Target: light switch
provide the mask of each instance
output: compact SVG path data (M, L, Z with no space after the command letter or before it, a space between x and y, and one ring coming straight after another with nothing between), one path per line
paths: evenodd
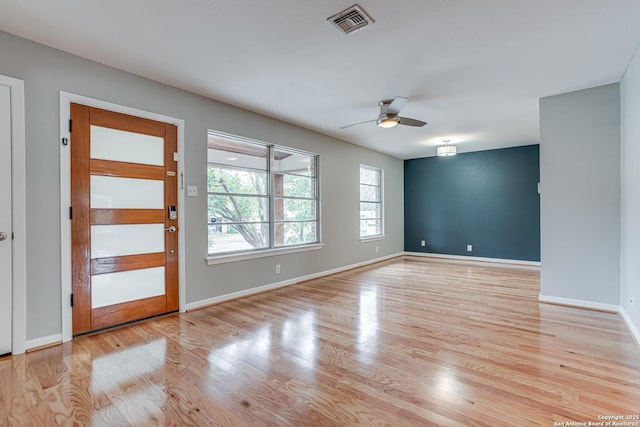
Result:
M187 189L187 196L192 197L196 197L198 194L198 190L197 186L188 186Z

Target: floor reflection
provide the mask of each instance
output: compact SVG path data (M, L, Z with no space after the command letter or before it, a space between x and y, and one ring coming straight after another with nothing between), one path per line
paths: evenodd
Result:
M379 325L378 286L360 288L359 298L358 338L357 346L358 352L357 356L359 361L363 363L375 363L378 347L378 329Z
M230 361L246 361L266 372L269 368L270 362L270 353L272 349L272 335L271 326L267 324L262 326L247 337L233 339L229 343L211 350L207 359L213 368L222 369L230 373L242 368L239 363L230 363Z
M123 350L106 354L95 358L91 362L91 371L88 397L92 402L96 412L91 415L93 422L100 424L105 422L110 423L124 422L139 425L163 418L166 396L164 385L165 381L163 370L165 366L167 353L167 341L164 337L148 343L129 347ZM72 395L78 390L67 390ZM126 420L122 418L126 413Z
M166 339L162 338L146 344L133 347L117 352L95 358L92 362L92 371L94 374L91 378L91 391L95 393L104 392L108 392L110 388L118 387L121 388L125 387L127 383L135 383L139 378L149 374L158 369L164 367L166 360Z
M315 312L311 311L306 311L299 315L295 315L288 317L282 325L280 346L285 350L299 356L292 360L302 368L309 370L315 369L316 363L316 348L317 350L316 337Z
M452 400L456 400L460 392L459 388L460 388L454 371L448 368L441 368L436 376L435 387L435 393L441 397L447 399Z
M225 365L229 360L250 361L252 365L257 365L266 371L270 359L279 349L294 356L289 359L303 368L311 370L315 368L317 347L316 315L314 311L303 311L305 312L290 314L281 322L275 322L263 325L260 329L252 332L250 336L232 339L226 344L212 349L209 354L208 361L212 366L219 367L219 363L225 363L224 369L238 369L237 364Z

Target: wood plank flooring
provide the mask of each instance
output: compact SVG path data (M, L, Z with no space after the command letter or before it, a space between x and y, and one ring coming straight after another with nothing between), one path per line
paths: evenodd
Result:
M404 257L180 315L172 315L73 340L66 344L0 360L0 426L107 425L288 426L421 426L425 425L472 426L568 425L572 422L598 422L598 416L625 415L640 426L640 353L618 315L538 303L539 273L534 271L440 263Z

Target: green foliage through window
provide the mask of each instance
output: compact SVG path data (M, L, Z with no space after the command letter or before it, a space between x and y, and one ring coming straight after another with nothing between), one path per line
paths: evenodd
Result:
M208 228L209 254L217 254L313 243L318 242L318 197L317 156L281 147L271 146L258 142L210 131L208 139Z

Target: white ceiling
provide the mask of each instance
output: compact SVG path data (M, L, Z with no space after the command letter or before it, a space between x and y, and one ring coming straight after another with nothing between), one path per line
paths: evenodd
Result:
M345 36L325 20L356 0L108 0L0 0L0 29L105 64L405 159L434 155L435 147L448 138L461 152L538 143L538 98L619 81L640 40L640 0L359 0L359 4L376 22L357 32ZM370 123L339 130L341 126L378 117L377 101L398 96L410 98L401 115L428 121L421 129L402 126L385 130Z

